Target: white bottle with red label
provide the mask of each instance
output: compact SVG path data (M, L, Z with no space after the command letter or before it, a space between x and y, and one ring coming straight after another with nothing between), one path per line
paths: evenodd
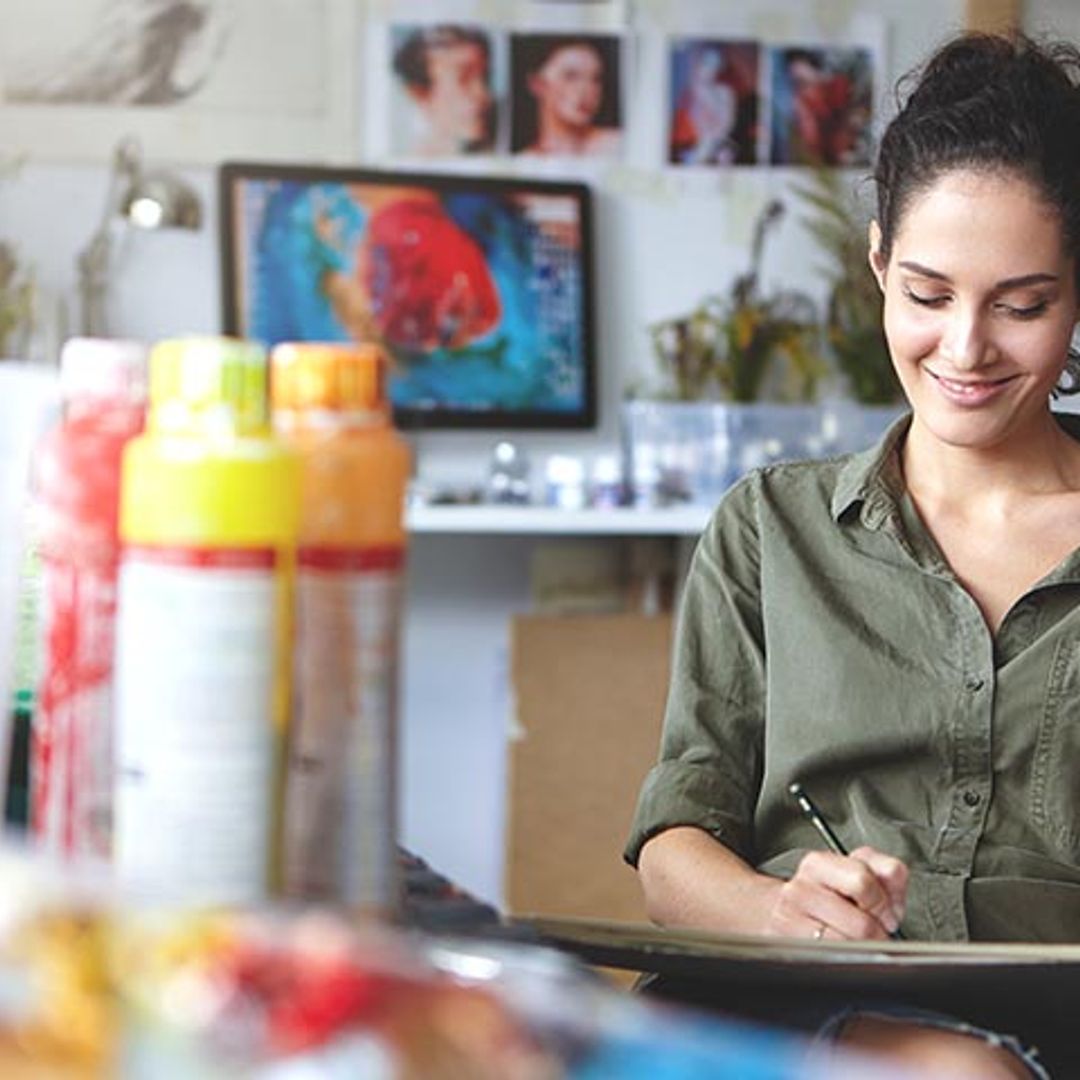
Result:
M121 461L126 444L144 428L147 348L139 342L85 338L68 340L61 354L62 421L41 442L34 469L34 525L40 561L42 635L38 703L31 734L30 787L30 829L38 846L64 857L109 857L112 836L114 642L119 544L117 530Z

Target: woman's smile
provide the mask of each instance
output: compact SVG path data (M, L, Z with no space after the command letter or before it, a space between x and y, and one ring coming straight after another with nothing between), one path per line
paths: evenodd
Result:
M935 380L944 396L958 406L972 408L984 405L1000 396L1018 376L1012 375L995 379L980 378L976 379L961 379L943 375L926 368L928 374Z

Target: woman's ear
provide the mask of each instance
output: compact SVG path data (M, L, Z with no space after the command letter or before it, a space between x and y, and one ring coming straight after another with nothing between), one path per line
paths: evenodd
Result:
M871 269L883 293L885 286L886 261L883 256L881 250L882 233L877 220L872 220L869 225L868 234L868 258Z

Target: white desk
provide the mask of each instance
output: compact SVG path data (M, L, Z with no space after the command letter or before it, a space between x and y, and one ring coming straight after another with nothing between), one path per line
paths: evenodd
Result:
M480 505L425 505L410 507L405 518L411 534L475 534L655 536L696 536L703 530L712 509L708 506L682 505L659 509L622 508L569 510L543 506Z

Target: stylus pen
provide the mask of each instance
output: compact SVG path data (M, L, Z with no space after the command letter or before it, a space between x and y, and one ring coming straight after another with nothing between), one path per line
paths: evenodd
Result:
M788 792L796 801L805 818L814 826L826 845L833 853L844 856L848 856L848 851L798 781L792 781L788 787ZM897 940L903 940L902 932L898 929L889 933L890 938Z

